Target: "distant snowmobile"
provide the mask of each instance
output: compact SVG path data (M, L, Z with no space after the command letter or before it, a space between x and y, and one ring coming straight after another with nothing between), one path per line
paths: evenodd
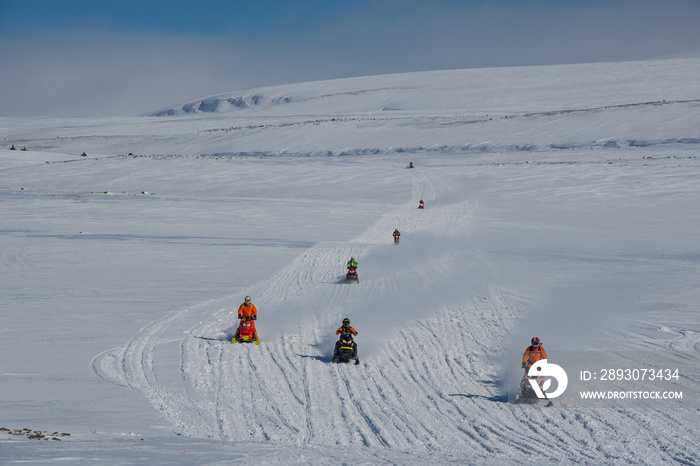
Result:
M421 199L419 203L418 209L424 209L424 201Z
M397 228L393 233L394 240L394 244L399 244L400 233Z
M350 268L347 273L346 275L345 282L356 281L354 282L359 283L359 277L356 269L354 268Z
M357 271L358 264L353 255L350 259L347 264L348 271L346 275L345 282L352 281L359 282L359 277Z

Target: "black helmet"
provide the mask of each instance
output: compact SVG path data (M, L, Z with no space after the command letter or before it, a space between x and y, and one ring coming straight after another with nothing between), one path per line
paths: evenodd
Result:
M343 326L348 326L350 325L350 321L349 318L344 318L342 322Z
M541 344L541 342L539 338L537 337L533 337L531 340L531 342L532 346L537 347L539 347Z

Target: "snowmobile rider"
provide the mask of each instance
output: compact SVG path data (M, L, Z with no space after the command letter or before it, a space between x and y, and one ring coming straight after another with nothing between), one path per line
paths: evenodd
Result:
M419 203L419 207L417 208L421 209L424 209L424 201L421 199Z
M395 229L393 233L393 236L396 238L400 236L400 233L398 229Z
M542 359L547 359L547 355L545 350L542 345L540 339L537 337L533 337L531 340L531 345L525 351L523 355L522 362L522 368L526 370L526 372L529 371L530 367L538 361Z
M410 162L409 164L409 168L414 168L413 162Z
M257 320L257 310L255 306L251 301L251 297L246 295L244 302L239 306L238 313L238 319L250 318L252 320Z
M350 326L350 322L349 318L344 318L342 322L342 326L337 329L336 335L341 335L339 339L336 343L335 350L337 354L343 340L352 342L355 353L357 352L356 344L353 340L353 336L357 336L358 332L354 328Z
M354 257L355 256L351 257L347 264L347 268L350 269L357 269L358 265L357 261L356 261Z

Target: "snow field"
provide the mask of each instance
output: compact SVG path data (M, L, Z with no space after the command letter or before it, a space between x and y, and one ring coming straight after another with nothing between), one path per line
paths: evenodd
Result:
M690 402L698 392L698 374L688 373L681 384L692 399L680 409L516 406L506 402L515 381L508 378L510 352L521 353L531 336L538 335L553 358L565 351L622 350L635 352L641 365L646 351L694 361L700 349L698 260L698 102L697 59L658 62L433 73L298 85L254 92L264 97L259 106L165 118L103 119L0 119L4 138L30 152L0 150L1 284L4 413L8 426L71 432L71 439L46 446L3 439L2 454L15 462L97 458L124 464L221 463L243 461L295 464L379 464L662 463L696 464L700 459L697 408ZM236 309L246 294L258 305L261 345L231 345ZM346 315L358 330L360 366L329 365L337 326ZM350 254L359 260L359 284L341 284ZM401 230L401 244L393 245L392 229Z

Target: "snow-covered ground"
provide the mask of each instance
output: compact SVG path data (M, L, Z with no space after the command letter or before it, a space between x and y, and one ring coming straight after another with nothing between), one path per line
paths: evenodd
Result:
M413 73L271 87L223 94L154 112L162 116L123 118L0 118L0 351L0 459L3 464L331 464L700 463L700 236L700 58L658 61ZM633 367L678 368L681 377L643 387L649 390L680 390L684 399L659 404L630 401L582 403L574 398L585 385L566 362L569 355L586 351L593 370L614 363ZM568 369L569 389L553 408L511 404L520 368L517 360L533 335L542 339L552 361ZM231 345L237 306L250 294L259 311L260 346ZM358 329L359 367L329 364L336 330L344 316ZM359 260L360 284L343 284L344 264L352 254ZM637 390L641 385L620 380L605 389ZM399 228L402 242L395 247L390 232Z

